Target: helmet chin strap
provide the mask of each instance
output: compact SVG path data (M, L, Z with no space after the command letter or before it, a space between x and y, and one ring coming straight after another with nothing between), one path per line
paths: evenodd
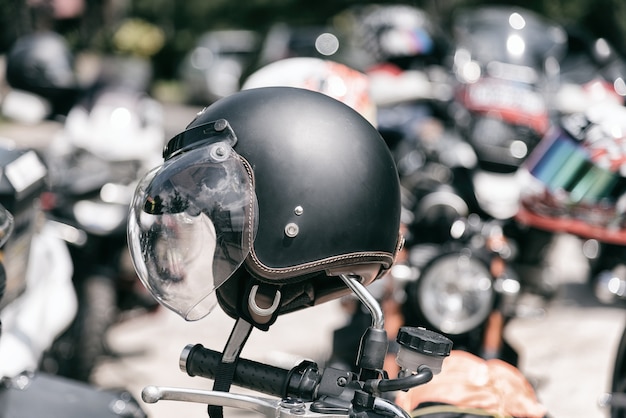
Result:
M240 317L236 321L230 335L222 354L221 360L215 375L213 390L225 392L229 391L233 380L237 362L244 346L254 327L252 323ZM248 294L248 309L250 313L250 317L258 324L263 324L271 321L280 304L281 296L280 291L276 290L274 298L270 305L268 297L258 292L259 285L253 285ZM208 413L211 418L223 418L223 407L208 405Z

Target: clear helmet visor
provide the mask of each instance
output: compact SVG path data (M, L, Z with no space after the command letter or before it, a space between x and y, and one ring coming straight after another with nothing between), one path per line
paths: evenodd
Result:
M241 157L225 142L218 142L179 154L145 175L138 185L131 207L128 228L128 240L133 263L141 281L159 302L189 321L201 319L210 313L217 303L215 290L231 276L241 266L248 254L256 231L256 220L257 204L250 173Z

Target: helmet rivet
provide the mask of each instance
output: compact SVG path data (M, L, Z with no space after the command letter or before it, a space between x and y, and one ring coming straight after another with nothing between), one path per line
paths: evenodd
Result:
M285 233L287 237L293 238L297 236L299 232L299 228L297 224L293 223L290 223L285 226Z
M212 147L210 151L210 155L214 160L219 161L223 161L227 159L228 155L228 150L221 144L216 144L216 145Z
M214 128L217 132L222 131L226 128L228 123L227 122L225 119L219 119L215 121Z
M295 215L299 216L302 215L304 210L302 206L297 206L294 210Z

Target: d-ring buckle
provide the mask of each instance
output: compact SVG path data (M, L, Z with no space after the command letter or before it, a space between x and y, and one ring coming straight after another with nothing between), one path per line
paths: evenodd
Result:
M256 296L258 291L259 285L254 284L252 287L249 294L248 303L249 308L253 314L257 315L261 317L268 317L272 315L277 309L279 305L281 298L281 294L279 290L276 291L271 307L265 308L259 307L256 301Z

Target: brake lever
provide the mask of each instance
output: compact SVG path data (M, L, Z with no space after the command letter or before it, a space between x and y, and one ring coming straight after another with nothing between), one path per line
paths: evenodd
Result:
M298 399L291 398L281 399L274 399L227 392L186 388L147 386L142 390L142 398L144 402L153 404L159 401L166 400L198 403L215 406L229 407L257 412L266 417L299 418L305 417L312 418L346 418L348 414L337 414L319 413L309 410L308 404ZM380 408L389 411L395 409L385 404ZM405 414L402 418L409 418Z
M159 401L165 400L176 401L200 403L210 405L229 407L254 411L261 413L267 416L274 416L281 407L282 400L264 398L227 392L186 388L168 387L156 386L150 385L145 387L142 391L142 399L147 403L153 404Z

